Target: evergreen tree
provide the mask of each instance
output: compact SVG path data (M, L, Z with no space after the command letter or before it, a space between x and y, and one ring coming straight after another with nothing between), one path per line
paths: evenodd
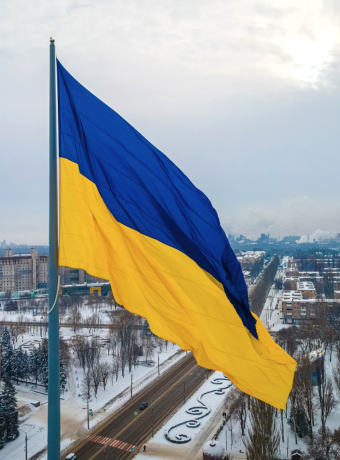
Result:
M34 348L30 354L29 357L29 373L31 377L35 382L36 387L37 386L38 378L39 378L40 358L40 350L36 348Z
M16 380L17 384L19 383L19 379L21 379L25 378L25 372L26 364L25 359L26 361L26 356L21 347L17 348L19 349L14 350L13 354L12 365L13 372L12 377Z
M22 377L26 382L26 387L27 385L27 379L29 378L30 374L30 357L26 350L23 352L22 361L22 369L21 371Z
M16 390L11 380L7 376L4 383L2 394L3 404L4 409L3 410L5 422L6 436L6 441L11 441L15 439L19 436L19 432L18 427L19 426L18 419L18 414L16 394Z
M305 413L301 407L297 404L294 406L294 414L293 415L293 409L293 408L291 408L290 415L288 422L288 423L293 432L294 430L294 420L293 416L294 415L295 415L295 426L297 435L301 438L303 438L308 434L309 430L308 421L306 417Z
M67 382L65 366L65 365L61 358L60 363L60 390L63 391L65 390L65 387Z
M38 357L39 365L39 380L45 387L46 392L48 388L48 343L47 339L43 339L42 344L39 350L39 359Z
M13 346L11 340L11 336L9 331L7 327L4 326L2 336L2 351L1 370L1 374L2 378L9 377L9 378L13 377Z
M5 417L5 408L4 399L1 393L0 396L0 450L4 447L6 436Z

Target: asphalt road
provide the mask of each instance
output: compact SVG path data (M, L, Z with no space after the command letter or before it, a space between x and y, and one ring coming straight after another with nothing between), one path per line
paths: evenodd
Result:
M90 437L94 440L86 440L80 442L73 448L72 452L76 453L77 460L95 460L130 459L138 452L138 448L142 448L144 443L151 437L152 429L156 432L174 411L184 403L184 398L190 397L212 372L200 367L190 353L162 376L135 396L115 414ZM108 444L119 444L113 440L121 441L127 444L120 444L121 448L129 449L131 445L136 446L135 452L127 452L116 447L112 447ZM148 408L143 411L139 411L139 405L145 401L149 403ZM135 411L139 415L134 415Z

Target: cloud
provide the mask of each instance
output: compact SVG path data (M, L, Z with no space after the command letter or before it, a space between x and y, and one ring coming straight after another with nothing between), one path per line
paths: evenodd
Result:
M262 0L162 0L58 0L58 8L43 0L3 0L1 4L0 79L0 149L2 176L0 183L0 196L7 196L0 203L0 239L40 242L47 240L48 187L48 40L51 35L55 38L58 58L79 81L118 112L175 162L211 200L226 226L254 236L264 231L276 235L289 233L306 234L316 228L336 229L339 224L337 214L339 207L338 174L340 159L337 149L340 139L338 126L340 99L338 75L340 63L340 6L333 0L296 1Z

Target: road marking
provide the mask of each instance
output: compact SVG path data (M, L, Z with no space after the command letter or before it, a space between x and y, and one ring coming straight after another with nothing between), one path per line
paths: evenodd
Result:
M130 452L133 447L134 451L137 447L133 445L120 441L116 439L109 438L96 435L91 435L87 437L87 440L90 441L101 444L106 445L120 449L125 451Z
M163 393L154 401L150 404L149 408L161 399L178 384L179 381L190 375L191 369L188 371L183 375ZM137 420L138 420L138 417L133 419L116 435L118 436L121 434ZM95 454L91 456L88 460L92 460L98 456L102 451L105 447L105 444L103 447L98 450ZM193 365L197 365L197 363L193 363ZM105 439L109 439L111 438L107 438Z

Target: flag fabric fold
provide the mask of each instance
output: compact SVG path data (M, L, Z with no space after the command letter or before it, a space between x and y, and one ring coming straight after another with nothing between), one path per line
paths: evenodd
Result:
M71 76L61 64L57 61L60 171L60 236L59 265L83 269L93 275L109 280L116 300L132 312L147 318L153 332L164 339L177 343L182 349L191 350L200 366L223 371L239 389L280 409L284 409L292 384L296 363L272 339L258 318L250 312L247 289L240 265L220 224L218 216L207 197L163 154L114 111L93 95Z

